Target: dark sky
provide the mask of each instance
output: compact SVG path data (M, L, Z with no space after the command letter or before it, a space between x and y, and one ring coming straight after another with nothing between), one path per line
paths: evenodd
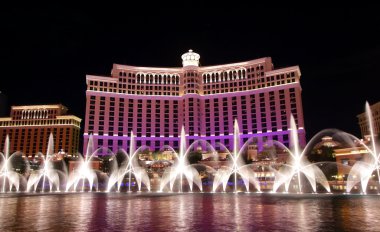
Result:
M306 134L308 139L321 130L327 128L337 128L359 136L360 132L356 115L364 111L365 100L372 104L380 100L380 74L378 70L380 59L380 16L376 9L311 9L307 10L291 9L226 9L198 10L172 9L149 11L129 8L119 12L107 10L103 11L8 9L0 14L1 45L0 49L1 63L0 91L6 93L10 105L45 104L62 103L68 107L70 113L84 118L85 106L85 74L109 76L113 63L141 66L172 67L181 67L180 55L190 48L201 55L201 65L205 66L250 60L268 56L272 57L275 69L299 64L302 73L301 80Z

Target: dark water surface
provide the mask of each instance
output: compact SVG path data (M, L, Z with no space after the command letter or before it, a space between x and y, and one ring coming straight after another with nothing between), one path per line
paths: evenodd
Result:
M105 193L76 193L72 194L0 194L0 231L380 231L380 196L344 195L298 195L242 194L149 194Z

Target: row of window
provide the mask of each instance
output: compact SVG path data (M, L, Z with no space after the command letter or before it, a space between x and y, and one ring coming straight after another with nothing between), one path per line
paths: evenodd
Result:
M38 126L57 125L71 125L75 126L80 127L80 122L77 121L73 119L46 119L44 120L27 120L29 121L22 120L2 121L0 121L0 127L4 127L23 126Z
M90 96L90 105L89 118L87 119L90 131L107 132L124 134L132 129L144 134L159 134L160 132L165 136L169 136L169 133L178 133L178 126L167 126L163 126L164 121L165 123L173 122L177 125L180 120L185 124L190 133L201 133L202 124L204 121L206 133L212 133L206 130L211 126L215 126L215 132L227 134L231 133L231 127L225 125L226 121L232 121L236 118L242 123L243 133L253 132L253 133L270 131L287 130L290 112L294 115L298 124L295 89L290 87L287 99L291 102L285 103L285 90L279 90L276 97L279 101L275 100L275 91L237 97L206 99L204 101L204 110L202 110L200 99L191 98L182 100L183 110L179 115L178 105L178 101L166 100L156 100L128 99L127 108L124 104L124 98L120 98L118 112L115 107L115 97L111 98L107 106L104 95L97 102L95 96ZM100 105L97 114L95 114L95 105ZM95 120L99 124L98 128L94 128ZM156 123L151 126L151 121ZM123 122L130 124L130 125L123 124ZM104 124L108 121L108 125Z
M13 119L25 119L42 118L55 117L57 114L58 116L58 110L52 109L40 109L34 110L30 109L28 110L13 110L11 114Z
M293 79L289 79L280 81L267 82L262 84L255 84L254 80L253 82L249 81L239 82L229 83L229 87L227 84L223 84L209 85L204 87L204 94L206 95L211 94L215 94L233 92L251 90L269 87L273 87L274 86L288 84L297 82L295 78L291 78Z
M179 149L179 140L139 140L139 138L136 142L136 146L139 147L143 146L147 146L156 150L158 150L164 146L169 145L175 149ZM129 141L120 140L116 139L101 139L99 138L94 140L96 144L97 142L97 146L100 147L108 146L112 150L116 150L116 148L124 148L125 150L129 150ZM262 141L274 140L282 142L284 145L288 146L289 142L289 134L284 134L280 135L272 135L261 137ZM206 141L214 147L221 143L228 148L233 146L233 139L212 139L204 138L205 142ZM188 139L188 144L194 143L197 139ZM243 137L243 143L245 143L251 138ZM255 137L258 138L260 137Z

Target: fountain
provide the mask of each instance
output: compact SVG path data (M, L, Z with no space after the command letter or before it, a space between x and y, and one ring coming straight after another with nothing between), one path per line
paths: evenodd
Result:
M42 182L41 191L44 192L45 190L45 184L47 178L49 185L49 191L52 192L53 190L54 185L58 193L60 190L60 176L66 177L65 173L61 172L59 172L59 170L54 169L52 159L53 159L54 147L54 140L52 132L49 137L47 151L45 157L42 153L41 155L43 163L43 168L32 173L29 177L27 183L27 192L31 191L33 187L34 192L36 192L39 184L42 178Z
M358 140L363 147L368 151L369 155L364 159L360 161L355 162L355 163L351 169L347 179L347 184L346 191L349 193L355 185L360 182L362 191L365 194L367 190L367 186L370 180L373 176L373 172L377 173L378 180L380 185L379 164L380 154L377 153L377 148L378 144L376 144L374 132L373 118L372 114L371 109L367 101L365 105L365 110L369 129L370 135L370 139L371 145L367 146L363 141Z
M175 156L175 160L173 164L165 169L161 178L156 172L154 183L157 183L156 187L151 187L151 181L145 168L140 165L139 157L145 151L150 149L146 146L142 146L136 149L134 135L131 131L129 153L121 149L117 154L109 153L111 158L97 158L102 148L94 149L93 135L89 136L88 144L85 156L70 161L70 172L68 176L65 165L62 170L55 168L57 162L54 158L54 137L50 134L46 154L38 153L42 160L39 170L30 170L21 153L17 152L10 155L9 136L6 137L4 145L4 153L0 153L0 181L2 192L15 191L38 192L48 192L66 190L66 192L75 191L103 191L107 192L116 191L139 192L145 189L149 192L153 189L158 191L183 192L203 191L218 192L258 192L270 190L274 192L297 193L311 192L316 193L323 188L322 192L331 193L328 177L332 187L339 191L334 184L334 178L339 178L332 174L326 175L331 167L344 169L344 173L349 173L346 183L346 192L350 193L353 188L360 183L362 192L366 193L368 183L375 175L379 177L380 159L374 133L372 114L368 103L366 103L366 112L370 134L370 146L349 134L334 129L324 130L315 135L305 148L300 148L298 138L298 132L294 117L290 116L290 149L280 142L272 140L264 142L264 148L256 146L254 141L255 137L251 137L241 146L239 127L236 119L234 123L233 143L233 151L229 151L223 144L219 144L226 155L222 160L222 164L218 163L214 169L205 162L192 164L188 160L195 148L204 151L203 155L209 155L213 161L220 161L216 149L204 140L197 140L187 147L184 126L181 130L179 153L175 152L173 148L166 146ZM340 164L334 161L310 162L306 157L316 138L326 132L334 132L334 136L345 139L344 145L355 150L355 141L360 141L360 146L368 151L368 155L362 160L358 161L352 166ZM251 163L243 161L246 150L250 145L255 145L256 157L262 156ZM262 158L268 147L278 149L273 151L282 156L279 163L276 157L271 159L275 164L268 162ZM102 163L104 172L100 171L100 166L94 166L95 162ZM106 162L110 167L104 169ZM209 151L202 150L206 146ZM165 161L170 165L173 161ZM258 153L259 149L263 149Z
M99 189L97 176L94 170L92 169L91 164L92 159L95 155L97 151L94 151L93 142L93 136L91 135L90 134L87 148L85 157L79 156L79 160L78 163L79 163L75 169L70 172L66 187L66 192L70 191L69 190L75 191L79 190L77 188L81 180L82 184L81 189L81 193L85 191L85 182L87 181L89 185L89 191L91 192L94 186L97 192Z
M213 185L213 192L215 192L221 183L223 187L223 191L225 193L229 178L233 175L234 177L234 193L238 192L238 175L240 175L244 183L247 192L249 192L249 187L250 183L254 184L256 190L260 192L260 185L252 169L252 165L246 165L242 159L242 154L243 148L251 141L247 141L242 148L239 147L240 143L240 136L238 123L235 118L234 127L234 145L233 154L230 153L228 154L232 162L232 166L220 169L216 173ZM227 152L228 149L224 147Z
M23 181L23 177L18 173L15 170L14 163L20 162L18 163L21 166L18 168L21 172L23 168L26 173L29 167L22 156L22 154L18 152L16 152L11 155L9 153L10 142L9 141L9 136L7 135L5 140L4 147L4 153L0 153L1 162L0 165L0 178L2 178L2 186L1 191L4 193L8 191L12 191L13 187L15 188L16 192L20 191L21 182Z
M291 116L290 124L291 126L290 134L290 138L292 150L290 150L283 145L284 149L286 149L290 156L289 164L284 164L279 171L275 171L275 179L273 187L273 192L277 192L278 188L282 185L285 185L285 192L289 192L289 187L295 175L297 178L297 193L302 193L303 189L301 177L302 172L310 184L314 193L316 192L317 184L318 182L325 188L327 192L331 192L329 184L325 176L322 171L318 168L316 164L313 164L308 161L305 156L305 152L307 149L301 151L298 140L297 127L293 116Z
M135 146L134 135L131 131L130 143L130 147L129 156L124 150L120 150L120 152L125 158L124 162L121 163L119 168L112 172L109 179L108 183L107 192L111 191L111 190L117 182L117 191L120 191L121 186L123 182L125 175L129 174L128 175L128 192L131 192L132 180L132 174L137 182L138 190L140 193L143 183L147 188L150 192L150 181L148 176L146 170L139 165L137 160L139 152L143 150L149 148L145 146L140 147L135 151Z
M165 171L161 180L160 187L160 192L164 191L164 189L169 182L169 187L170 191L174 191L174 185L177 180L178 186L178 192L183 192L183 184L184 186L183 175L186 179L191 192L193 189L194 182L197 185L200 191L203 191L202 184L198 171L191 165L188 164L187 156L193 146L191 144L186 151L186 140L184 127L182 125L180 140L180 148L179 155L177 155L177 161L173 167L169 167Z

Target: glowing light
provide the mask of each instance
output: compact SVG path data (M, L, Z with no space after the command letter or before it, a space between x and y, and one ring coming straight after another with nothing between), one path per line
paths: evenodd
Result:
M194 51L190 49L189 52L186 53L181 56L182 60L183 60L182 65L183 63L183 67L190 66L199 66L199 62L200 56L199 54L192 52Z

